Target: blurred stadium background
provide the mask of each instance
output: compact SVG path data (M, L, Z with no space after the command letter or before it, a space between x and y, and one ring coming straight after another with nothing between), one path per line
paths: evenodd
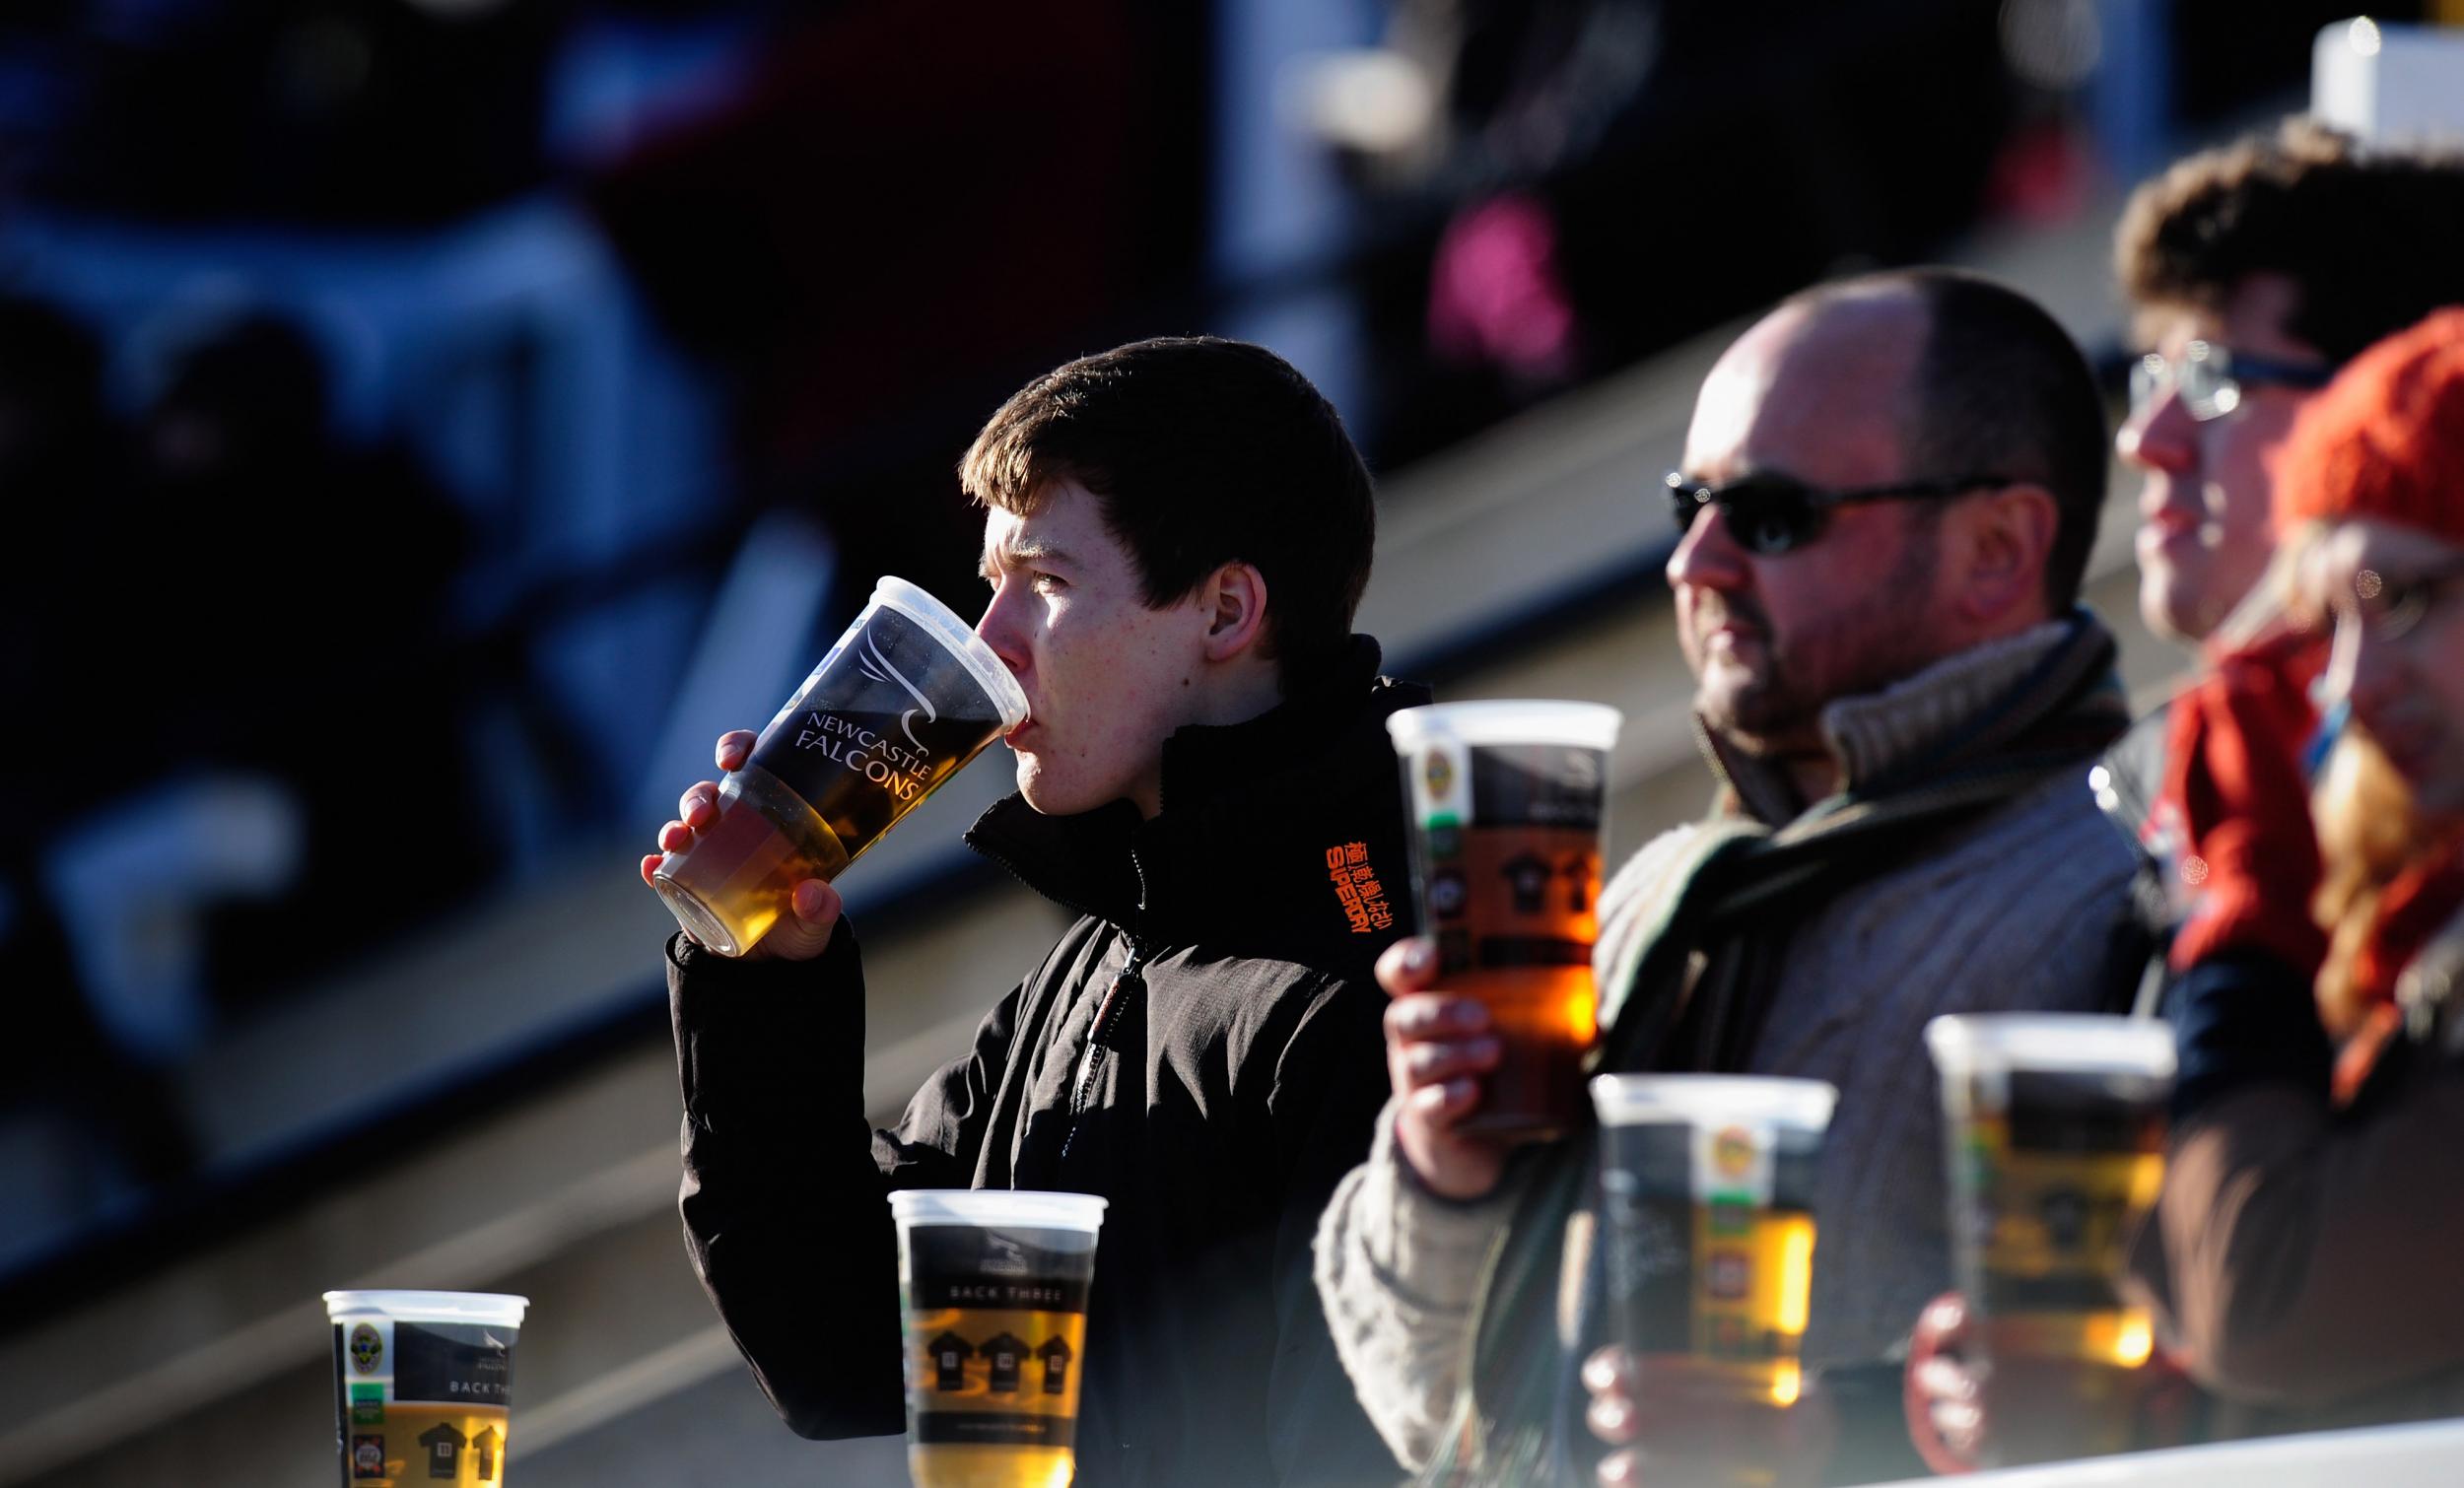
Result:
M524 1485L903 1482L901 1443L802 1444L772 1417L690 1277L673 1216L677 1105L657 948L672 925L632 866L721 730L766 718L883 572L909 575L973 613L975 529L950 471L981 418L1034 372L1135 335L1202 330L1266 341L1302 366L1340 405L1382 476L1382 554L1362 626L1446 694L1596 697L1627 710L1613 829L1620 847L1703 803L1659 571L1671 541L1650 493L1676 453L1695 380L1738 317L1812 280L1857 267L1945 258L1994 271L2043 298L2111 372L2126 360L2105 246L2121 192L2176 153L2301 104L2315 38L2348 0L1228 0L1161 6L1111 0L12 0L0 9L0 490L14 538L0 645L9 725L0 781L0 975L18 1050L0 1094L0 1485L304 1485L333 1478L323 1288L402 1285L526 1292L515 1454ZM934 801L845 883L873 964L869 1103L885 1118L1048 940L1058 913L968 860L957 832L1006 782L996 755ZM2178 659L2136 630L2123 482L2090 579L2138 688L2156 696ZM2380 21L2464 23L2464 0L2417 0Z

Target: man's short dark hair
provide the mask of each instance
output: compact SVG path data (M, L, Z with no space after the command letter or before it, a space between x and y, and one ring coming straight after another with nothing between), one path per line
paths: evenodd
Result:
M1245 562L1259 569L1267 591L1266 646L1288 693L1341 656L1371 568L1375 518L1370 476L1335 409L1299 372L1265 348L1212 336L1143 340L1066 364L1020 388L988 422L959 465L962 486L977 503L1025 516L1039 508L1056 483L1072 480L1096 496L1106 528L1130 551L1150 609L1185 598L1224 563Z
M2177 305L2218 312L2246 278L2259 273L2282 274L2298 288L2287 331L2339 364L2440 306L2464 302L2464 154L2372 149L2310 118L2294 116L2271 131L2187 158L2134 191L2116 234L2116 276L2130 300L2143 306Z
M1982 276L1947 268L1929 267L1866 275L1816 287L1796 298L1809 305L1853 296L1903 290L1918 300L1928 314L1925 339L1901 414L1899 435L1910 478L1990 475L2041 484L2057 503L2057 528L2043 577L2047 602L2058 614L2076 602L2104 503L2109 449L2102 398L2079 346L2052 316L2026 296Z

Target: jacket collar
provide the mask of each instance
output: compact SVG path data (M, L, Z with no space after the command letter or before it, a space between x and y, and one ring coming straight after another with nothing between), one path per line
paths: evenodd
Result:
M1159 816L1144 821L1127 800L1068 817L1043 816L1013 792L986 810L967 835L967 844L1057 904L1145 933L1178 937L1209 902L1241 892L1244 878L1262 871L1285 876L1300 853L1294 840L1307 837L1322 861L1320 839L1338 842L1370 830L1353 822L1393 818L1400 794L1393 753L1382 724L1388 713L1431 701L1427 687L1378 676L1381 652L1374 639L1355 635L1341 664L1266 712L1238 724L1184 726L1164 743Z

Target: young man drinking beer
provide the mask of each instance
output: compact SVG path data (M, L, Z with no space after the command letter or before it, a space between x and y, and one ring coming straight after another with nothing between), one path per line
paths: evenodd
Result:
M1334 410L1296 371L1262 348L1204 338L1147 340L1070 364L1030 383L994 414L961 463L961 485L987 510L983 566L991 596L977 629L1026 692L1030 720L1008 735L1019 790L985 812L967 842L1078 917L985 1016L973 1043L924 1085L894 1128L871 1130L863 1106L863 975L856 936L827 882L798 885L792 916L737 961L676 935L666 956L684 1100L682 1214L696 1270L773 1402L797 1432L818 1439L897 1433L904 1423L899 1283L888 1193L907 1188L1064 1189L1107 1197L1086 1326L1075 1480L1082 1485L1350 1484L1393 1475L1336 1364L1308 1279L1308 1238L1337 1177L1364 1157L1383 1093L1382 995L1369 974L1407 886L1396 767L1383 719L1427 693L1378 677L1378 646L1348 629L1370 569L1374 520L1369 477ZM658 845L679 849L716 818L716 785L692 786ZM754 736L733 732L719 743L722 770L742 764Z

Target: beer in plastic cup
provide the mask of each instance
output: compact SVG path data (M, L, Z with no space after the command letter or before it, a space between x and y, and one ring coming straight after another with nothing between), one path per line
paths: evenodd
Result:
M1429 706L1400 710L1386 724L1401 758L1412 829L1412 864L1420 930L1436 940L1442 989L1486 1003L1502 1049L1500 1064L1483 1080L1483 1099L1458 1129L1526 1140L1563 1134L1581 1119L1583 1058L1597 1036L1598 998L1590 962L1597 933L1607 764L1622 716L1610 707L1578 702L1497 701Z
M987 746L1026 720L1027 703L1013 675L964 621L921 587L884 575L866 607L759 736L748 761L720 783L718 819L686 850L667 854L653 873L653 885L694 939L722 955L741 956L788 913L793 885L807 878L833 879L902 817Z
M2152 1319L2119 1292L2130 1237L2155 1203L2162 1180L2165 1113L2176 1057L2171 1030L2159 1022L2099 1014L1949 1015L1931 1020L1925 1034L1942 1076L1951 1187L1953 1267L1973 1319L1971 1360L1993 1400L1993 1446L2012 1461L2117 1452L2132 1447L2138 1397L2133 1374L2153 1352Z
M1602 1075L1590 1083L1600 1120L1609 1302L1625 1347L1644 1368L1682 1371L1702 1384L1692 1394L1787 1406L1803 1392L1802 1341L1808 1319L1815 1229L1812 1211L1814 1179L1837 1091L1821 1081L1710 1074Z
M323 1293L332 1324L340 1476L343 1488L428 1488L438 1484L490 1488L506 1482L513 1349L528 1302L519 1296L427 1291L369 1290Z
M918 1488L1063 1488L1074 1476L1074 1437L1084 1357L1086 1311L1104 1198L1075 1193L981 1189L898 1191L889 1196L898 1231L912 1478Z

